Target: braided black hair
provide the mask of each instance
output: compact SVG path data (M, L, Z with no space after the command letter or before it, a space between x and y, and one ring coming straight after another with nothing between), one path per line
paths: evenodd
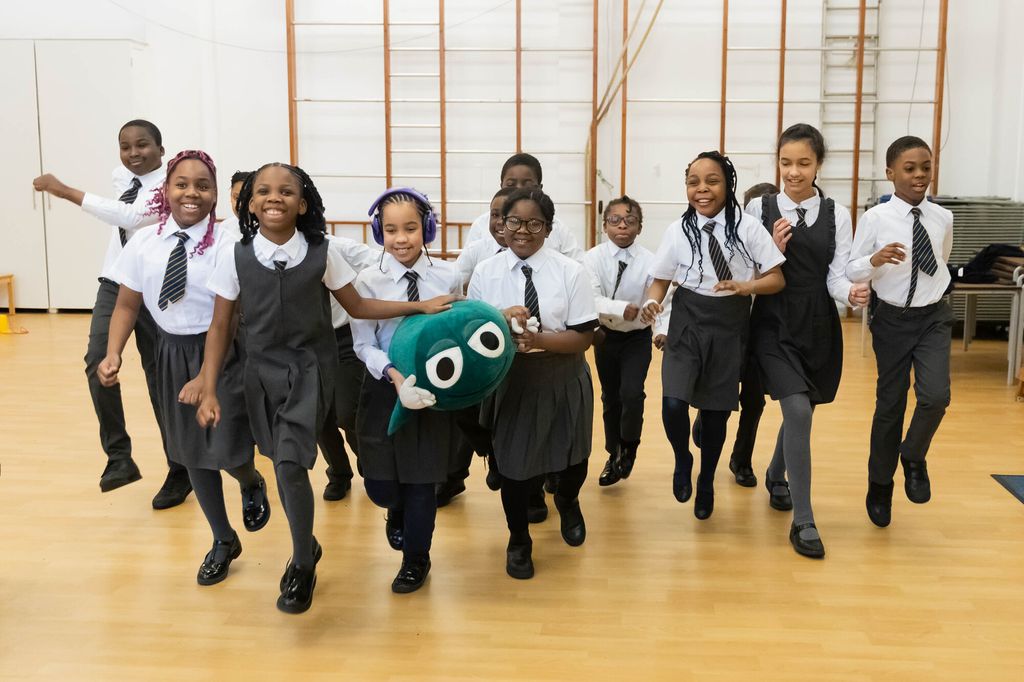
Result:
M237 206L239 210L238 220L243 244L251 242L259 228L259 222L249 209L249 203L252 198L255 181L263 170L272 166L285 168L297 179L301 188L301 198L306 201L307 211L296 218L296 229L303 234L310 245L318 245L324 240L326 233L326 224L323 201L316 187L306 172L298 167L283 163L276 162L263 165L246 178L238 198Z
M687 165L685 176L687 177L693 164L702 159L709 159L718 164L724 177L726 188L725 216L726 222L725 231L726 235L725 246L728 251L728 260L738 251L745 263L759 268L760 264L755 261L739 235L738 229L743 217L743 212L736 195L738 180L735 168L729 158L716 151L707 151L700 154ZM682 216L682 228L692 252L696 256L700 278L698 285L703 278L703 253L701 249L701 228L698 224L698 214L696 209L691 203ZM692 268L692 261L687 267L687 275Z

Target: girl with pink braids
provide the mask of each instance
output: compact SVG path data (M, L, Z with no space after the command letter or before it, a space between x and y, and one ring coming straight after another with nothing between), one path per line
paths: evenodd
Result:
M155 320L158 330L156 369L158 406L166 428L168 453L171 461L184 466L213 534L213 546L199 568L197 580L200 585L212 585L226 579L231 561L240 555L241 543L226 514L220 470L225 470L241 484L244 527L252 532L265 526L270 514L265 482L253 465L254 443L246 414L242 385L242 349L237 340L232 341L222 379L216 389L223 408L220 428L208 431L198 424L194 405L206 337L213 315L215 295L207 286L218 252L232 249L235 241L216 224L215 209L217 198L216 171L212 159L203 151L182 151L169 162L163 187L150 202L150 209L159 219L158 224L139 231L127 244L115 264L120 288L110 325L107 355L96 370L104 386L117 384L122 352L143 304Z

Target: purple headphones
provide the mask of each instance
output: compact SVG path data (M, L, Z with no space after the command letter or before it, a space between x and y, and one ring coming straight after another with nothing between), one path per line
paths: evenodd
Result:
M372 234L376 243L383 246L383 225L379 209L380 205L387 197L398 194L411 195L421 209L427 209L423 221L423 238L424 244L432 243L437 234L437 218L427 196L412 188L407 187L389 188L373 202L367 214L372 217L371 224Z

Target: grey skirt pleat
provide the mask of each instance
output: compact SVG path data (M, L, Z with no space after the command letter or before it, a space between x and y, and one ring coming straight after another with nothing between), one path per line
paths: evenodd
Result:
M594 396L591 373L583 354L540 353L517 353L508 374L495 393L485 400L481 408L481 424L492 430L494 452L501 475L514 480L526 480L535 476L561 471L589 458L591 452L594 406Z
M252 461L254 443L246 411L242 377L241 347L236 339L230 346L217 389L221 410L219 426L202 429L196 419L196 407L179 402L178 396L183 386L199 374L203 359L206 334L190 335L173 335L160 330L157 348L157 378L159 405L166 431L168 456L174 462L187 467L214 470L231 469Z

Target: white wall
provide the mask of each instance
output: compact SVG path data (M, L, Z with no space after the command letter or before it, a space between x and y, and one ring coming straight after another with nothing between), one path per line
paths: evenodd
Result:
M137 41L132 108L123 118L149 117L163 129L168 155L187 147L206 148L220 165L222 190L221 213L227 212L226 185L230 171L288 157L284 4L282 0L147 0L143 2L53 0L0 5L0 38L125 38ZM940 189L945 193L1009 195L1024 200L1024 75L1024 46L1017 35L1024 22L1024 2L996 0L950 3L947 103ZM696 152L717 147L721 4L709 1L666 4L630 77L630 97L707 97L716 103L684 105L632 103L629 114L628 191L642 201L672 201L674 205L650 205L644 242L655 245L662 229L684 206L681 171ZM299 97L382 98L381 27L366 27L299 28ZM383 108L379 103L346 104L300 103L300 163L312 172L383 174ZM524 149L538 153L545 166L545 186L582 239L583 206L584 151L590 106L524 105ZM496 187L499 165L514 146L514 112L511 104L449 104L448 149L485 149L496 153L449 155L448 198L455 201L486 200ZM727 149L765 151L760 156L736 155L741 189L774 176L775 105L739 104L729 106ZM591 30L590 0L524 1L524 46L590 46ZM447 45L512 46L514 3L503 0L448 0ZM514 98L514 65L510 54L448 52L448 98ZM589 100L591 65L588 53L553 55L532 53L524 56L524 97ZM935 41L935 0L883 0L883 44L908 46ZM777 4L760 0L732 0L729 41L736 46L777 44ZM730 55L729 94L746 98L773 98L778 67L774 53ZM330 218L361 219L384 180L320 179ZM380 1L296 0L298 19L380 20ZM818 46L821 34L821 0L790 0L788 45ZM815 53L791 53L787 62L787 98L818 98L820 69ZM619 51L621 1L601 0L600 92ZM613 108L599 134L599 168L614 187L600 191L604 199L618 191L618 110ZM914 79L914 56L888 53L881 62L883 96L907 97ZM908 107L888 104L879 110L876 174L887 142L908 130ZM392 0L392 20L433 19L435 3ZM395 27L392 40L404 46L436 46L433 27ZM394 71L435 71L432 53L395 53ZM395 104L395 121L436 121L436 105ZM918 67L916 96L928 100L933 94L934 57L924 53ZM430 97L436 85L430 79L396 80L393 96ZM395 147L427 148L436 145L436 133L396 132ZM395 159L397 173L431 172L433 156L409 155ZM915 106L908 131L931 140L931 107ZM818 105L792 105L786 106L786 123L818 120ZM465 221L482 212L484 204L451 203L448 218ZM109 157L95 159L104 176L117 159L113 131L95 131L111 140ZM833 156L824 173L848 167L849 157ZM409 181L436 197L437 181ZM829 143L836 149L850 145L837 134ZM832 189L841 200L848 188Z

